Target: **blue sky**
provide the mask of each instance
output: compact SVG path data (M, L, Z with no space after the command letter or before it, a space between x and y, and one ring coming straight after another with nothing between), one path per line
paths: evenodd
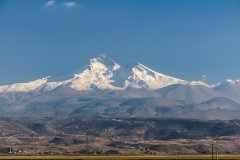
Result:
M55 77L61 77L77 70L87 63L89 59L102 53L106 53L120 64L125 64L131 62L139 62L162 73L172 76L188 80L204 80L210 83L215 83L230 78L240 78L240 1L238 0L68 0L58 0L49 2L45 0L0 0L0 85L11 83L28 81L51 75Z

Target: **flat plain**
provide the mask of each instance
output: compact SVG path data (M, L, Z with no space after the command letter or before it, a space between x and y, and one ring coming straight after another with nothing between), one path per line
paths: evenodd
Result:
M6 156L2 155L1 157L0 155L0 159L8 159L13 160L11 159L18 160L69 160L67 159L72 160L212 160L212 156L210 155L108 155L104 156L86 155L68 155L64 156L60 155L56 155L48 156L50 155L44 156ZM240 159L240 155L219 155L218 158L220 160L238 160ZM214 158L215 159L216 159L215 155Z

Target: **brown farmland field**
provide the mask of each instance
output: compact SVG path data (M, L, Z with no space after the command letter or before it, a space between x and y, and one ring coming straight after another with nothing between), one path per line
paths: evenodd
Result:
M213 156L209 155L115 155L103 156L85 155L63 156L59 155L53 156L55 155L49 156L45 155L47 156L0 156L0 159L5 159L24 160L70 160L211 160ZM240 156L238 155L219 155L218 158L220 160L239 160L240 158ZM216 157L213 158L216 159Z

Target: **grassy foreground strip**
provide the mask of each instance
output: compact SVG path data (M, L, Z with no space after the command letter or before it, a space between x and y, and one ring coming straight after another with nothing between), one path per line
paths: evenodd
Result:
M0 159L4 159L25 160L211 160L211 155L128 155L100 156L80 156L82 155L76 156L63 156L57 155L59 156L0 156ZM219 160L240 160L240 156L238 155L219 155Z

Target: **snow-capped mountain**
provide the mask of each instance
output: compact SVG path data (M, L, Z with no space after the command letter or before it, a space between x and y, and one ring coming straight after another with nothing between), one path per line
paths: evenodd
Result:
M140 63L134 63L126 66L116 73L118 79L114 80L119 84L121 84L121 87L126 88L132 87L133 88L140 88L157 89L173 84L179 84L186 83L186 81L168 76L164 75L153 70L147 67ZM120 79L119 77L120 75Z
M157 72L147 67L140 63L133 63L125 66L121 66L116 62L104 54L95 58L90 59L89 64L79 72L75 74L70 78L62 81L55 82L49 81L48 77L25 83L18 83L10 85L0 86L0 115L24 116L29 114L34 116L38 115L47 116L69 116L73 115L86 116L91 116L95 115L102 116L125 116L168 117L211 119L215 118L220 119L227 119L238 118L240 111L238 100L240 100L240 80L228 80L214 88L203 82L199 81L187 81L165 75ZM125 100L129 103L124 103ZM214 117L211 116L213 113Z
M86 69L85 69L81 72L77 74L75 74L73 78L62 83L69 86L77 90L87 90L95 88L102 89L119 89L110 84L114 81L112 79L114 71L118 70L120 67L120 65L113 60L104 55L99 56L99 57L91 59L89 64Z
M25 83L18 83L10 85L8 85L0 86L0 93L3 92L23 92L32 91L47 83L49 77L46 77L44 78L32 81Z
M60 86L68 86L76 90L89 90L98 89L102 90L106 89L113 90L123 90L127 88L144 88L154 90L174 84L184 84L188 83L192 85L202 85L209 86L202 82L190 82L176 78L165 75L157 72L147 67L140 63L133 63L122 67L117 63L113 60L104 54L91 59L88 65L78 73L77 73L71 78L67 80L58 82L48 82L48 77L26 83L20 83L9 85L4 86L0 86L0 92L17 92L40 91L50 91Z

